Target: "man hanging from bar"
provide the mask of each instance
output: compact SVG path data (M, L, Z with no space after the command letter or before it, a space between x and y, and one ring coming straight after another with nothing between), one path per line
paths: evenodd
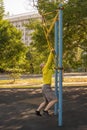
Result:
M40 113L43 108L44 108L43 113L43 115L49 115L49 112L48 112L51 107L57 102L57 98L54 92L51 87L52 80L53 68L52 68L54 60L54 51L55 53L54 49L51 49L48 59L46 64L42 63L40 66L42 70L43 78L43 83L42 92L44 99L44 100L39 106L36 111L36 115L38 116L42 116L41 113Z

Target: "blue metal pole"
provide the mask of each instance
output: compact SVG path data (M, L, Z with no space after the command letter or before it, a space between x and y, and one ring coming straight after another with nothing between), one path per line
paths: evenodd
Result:
M63 20L62 19L63 15L62 4L59 4L59 68L60 66L59 73L59 126L62 126L62 60L63 46L63 37L62 39L63 33Z
M55 64L57 68L58 66L58 55L59 51L58 53L59 48L58 45L59 39L58 41L59 37L59 33L58 35L59 29L59 24L58 19L55 23L55 53L56 51L55 60ZM58 71L59 70L55 69L55 93L58 99L58 79L59 81L58 76ZM54 114L57 115L58 113L58 103L56 103L55 106Z

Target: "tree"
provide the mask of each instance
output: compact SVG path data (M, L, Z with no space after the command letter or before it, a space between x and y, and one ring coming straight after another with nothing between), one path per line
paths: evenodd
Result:
M87 8L86 4L87 6L87 1L83 0L84 1L76 0L70 0L67 2L69 3L65 5L64 14L64 47L63 51L64 49L64 54L63 56L65 60L67 66L69 66L70 64L71 68L74 62L74 66L78 64L79 66L79 63L77 59L78 49L79 48L83 49L83 52L85 48L87 44L86 45L87 41L87 36L86 38L87 32L87 27L86 25L87 21L86 17L87 19L87 14L86 12Z
M78 61L77 57L78 53L78 48L81 48L84 52L85 48L87 50L87 16L87 12L86 14L87 8L87 1L83 0L70 0L66 2L65 2L63 6L64 6L63 17L63 39L64 43L63 50L63 63L65 67L65 69L68 68L78 68L81 62L80 63L80 58ZM42 53L44 52L47 56L47 42L42 28L42 24L39 20L39 22L34 23L33 29L35 30L32 34L32 38L33 40L32 45L37 48L38 51ZM38 0L36 6L40 14L43 15L43 14L57 10L58 10L58 0L56 3L52 2L51 1L48 5L49 0L46 1L42 0ZM45 20L47 24L47 28L48 27L51 25L52 21L53 17L54 17L55 13L50 14L52 15L45 15ZM53 45L54 43L54 37L53 32L54 34L54 27L50 35L50 38ZM30 25L31 27L31 22ZM50 20L51 22L49 22ZM33 23L32 24L33 26Z
M25 60L26 49L25 45L21 42L21 32L14 27L11 23L5 20L0 20L0 60L1 58L0 63L0 68L4 69L5 70L9 68L10 69L15 69L13 68L19 69L21 65L22 65Z
M40 67L39 67L41 63L41 62L46 61L46 57L48 54L49 50L46 39L44 35L43 29L42 28L41 21L39 20L35 20L35 22L32 18L29 22L30 23L26 25L27 28L31 30L35 30L31 32L33 33L30 34L32 38L32 41L29 47L29 51L27 53L27 58L28 60L26 61L28 66L27 67L28 69L26 70L29 70L29 67L30 63L33 63L34 71L34 73L39 73L40 69Z
M4 5L3 0L0 0L0 20L3 18L4 14Z
M81 54L82 60L82 65L85 72L87 72L87 51L82 52L82 56Z

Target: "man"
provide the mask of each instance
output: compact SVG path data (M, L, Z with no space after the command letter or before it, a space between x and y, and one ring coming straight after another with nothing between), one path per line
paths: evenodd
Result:
M50 53L46 64L41 64L40 67L42 68L43 80L42 95L43 93L44 100L37 109L36 111L36 115L41 116L42 116L40 112L42 109L43 108L44 108L43 113L45 115L49 115L48 111L57 101L57 97L56 97L54 92L53 91L51 87L52 80L53 68L52 67L54 59L54 49L52 49Z

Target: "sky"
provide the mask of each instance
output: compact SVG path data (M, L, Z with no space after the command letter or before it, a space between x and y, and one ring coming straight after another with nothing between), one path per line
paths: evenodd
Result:
M21 13L34 12L35 11L33 7L33 6L30 5L29 0L2 0L4 1L5 13L9 12L11 16L12 15L21 14Z

